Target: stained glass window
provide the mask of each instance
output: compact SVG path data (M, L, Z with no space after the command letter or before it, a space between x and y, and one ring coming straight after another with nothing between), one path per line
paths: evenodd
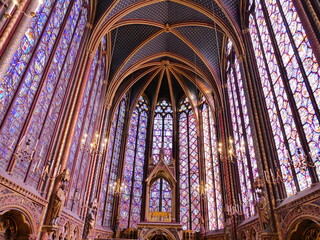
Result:
M110 132L108 145L107 148L107 153L103 179L102 183L102 187L99 200L100 205L98 208L98 224L105 226L110 226L112 218L112 214L114 201L114 197L116 189L116 184L118 184L118 170L120 154L121 144L122 139L125 116L127 109L127 96L124 96L119 105L114 115Z
M190 104L186 97L181 103L179 109L179 165L180 177L179 175L180 183L180 221L184 229L188 229L198 231L200 230L200 192L199 169L198 149L196 120Z
M320 70L319 65L312 50L307 36L292 0L269 0L267 4L263 1L255 0L256 6L255 12L250 17L251 37L259 71L263 92L265 98L274 139L278 159L275 160L275 165L279 166L275 174L284 184L287 195L291 195L312 185L312 181L318 181L320 174L320 161L319 157L320 143L319 107L320 103Z
M149 207L150 207L149 211L152 212L158 212L156 211L165 212L171 212L172 210L172 190L170 185L169 182L162 178L158 179L152 183L150 190L150 196Z
M25 56L24 52L25 48L21 45L21 50L16 52L16 54L4 78L3 85L1 84L4 93L2 102L3 102L4 107L1 108L4 114L0 114L1 121L3 121L1 131L2 139L8 140L3 142L8 146L12 145L8 142L15 139L14 145L19 141L17 137L19 134L28 115L34 97L39 87L44 68L55 41L69 4L69 0L64 3L62 2L57 3L52 15L51 16L45 29L51 37L47 39L44 37L40 40L34 52L28 52ZM7 164L12 155L12 151L2 151L1 163L6 160ZM47 10L51 9L51 4L49 0L46 6L46 3L43 8L44 13L43 15L44 19L47 19ZM24 57L29 58L33 56L28 64ZM40 23L41 26L40 14L39 18L35 24ZM34 147L36 142L32 139L32 147ZM28 38L28 31L24 38L24 39ZM12 99L15 93L17 94L14 100ZM11 107L7 113L4 112L10 107ZM27 71L24 73L27 65L28 67ZM23 178L23 175L19 174L19 177ZM6 150L3 145L1 149ZM31 33L34 30L28 29ZM18 89L17 87L20 82L20 86ZM7 119L3 119L5 115Z
M88 119L91 113L88 114L89 110L88 104L90 103L90 97L95 88L95 84L94 83L96 70L98 63L98 56L99 58L98 51L95 56L92 64L90 70L89 76L86 87L84 96L77 121L76 127L74 135L67 164L67 168L70 170L71 174L75 173L75 177L77 173L78 175L82 166L81 161L84 152L86 152L91 140L93 136L89 135L85 137L85 134L89 134L83 128L85 123ZM74 198L77 190L77 179L75 180L71 179L70 186L69 194L67 204L67 208L71 210L77 209L78 201ZM85 142L82 142L82 139L85 139Z
M124 163L123 178L122 185L123 183L123 189L120 202L121 209L120 210L120 218L119 223L121 228L135 228L140 221L140 216L142 197L143 175L144 169L145 149L147 128L149 107L148 109L148 104L144 98L140 97L131 117L129 132L127 143Z
M150 209L149 211L151 212L160 211L160 204L161 200L160 195L161 197L160 192L162 179L158 178L155 182L154 181L150 188L150 200L149 205Z
M68 83L62 76L62 71L65 75L68 70L70 75L72 67L70 65L68 69L67 61L71 59L75 61L75 54L67 55L72 51L77 51L72 48L78 49L83 32L87 15L87 8L82 8L82 1L77 0L74 4L65 28L63 37L61 38L53 59L46 82L42 85L42 93L37 100L36 106L31 118L27 135L34 138L32 139L39 139L39 143L35 153L35 158L32 162L32 170L27 179L28 183L36 187L40 177L41 173L40 171L36 171L36 167L42 170L45 161L42 161L43 166L40 166L41 160L45 155L54 131L55 124L58 118L58 113L61 107L63 98L65 94ZM70 41L72 45L69 49ZM46 127L43 126L44 121ZM20 173L24 171L19 170Z
M173 127L172 108L169 102L165 100L163 100L158 103L156 107L155 112L153 131L153 141L152 154L155 165L159 161L159 157L160 151L163 147L164 153L164 161L166 164L170 164L172 152L173 132Z
M92 143L97 143L99 136L95 131L96 122L97 116L97 112L101 103L100 95L101 95L102 84L104 80L104 76L101 76L103 66L102 61L96 64L93 75L93 79L89 78L92 82L87 104L86 105L86 111L85 116L81 129L83 134L87 135L84 142L83 139L78 139L78 144L81 144L77 157L74 161L75 164L74 169L74 176L78 177L71 180L69 184L71 192L78 191L81 196L86 192L86 189L82 187L85 186L85 179L88 179L88 173L90 161L92 158ZM79 211L78 206L86 203L82 203L83 199L79 202L76 201L71 209L73 211ZM71 196L71 202L74 195L70 194Z
M50 0L45 2L41 6L37 15L37 16L31 19L30 26L26 30L25 35L23 36L19 47L16 51L12 59L8 65L5 64L1 66L1 70L0 72L2 81L0 83L0 122L2 122L6 112L17 88L22 76L33 53L35 47L39 40L39 36L40 36L49 17L50 13L55 5L55 0ZM4 75L1 74L4 73Z
M241 192L239 201L242 203L242 210L245 218L252 216L255 212L253 194L253 180L258 177L258 172L254 148L253 139L248 110L247 103L245 96L244 84L242 78L240 70L240 65L236 57L227 69L227 87L232 121L233 137L234 139L230 138L229 141L231 152L235 156L228 156L232 158L236 157L237 163Z
M206 177L206 186L208 209L208 214L209 230L213 230L222 229L224 220L223 213L222 191L221 186L220 170L218 158L217 151L216 128L213 117L212 112L208 104L205 102L202 109L203 126L204 146L205 163Z
M41 6L36 16L31 20L30 24L21 40L20 46L16 51L10 63L1 66L1 72L4 80L0 84L0 120L2 123L0 134L2 140L0 144L0 166L6 168L8 163L14 161L12 155L15 145L20 142L24 148L26 140L30 139L31 144L30 147L35 150L32 162L24 161L17 161L13 170L14 174L22 180L26 181L31 185L36 188L40 178L41 170L45 163L44 159L50 143L58 117L58 113L61 107L61 103L65 95L68 82L64 80L62 72L70 74L74 63L75 57L81 40L87 18L87 8L82 6L84 1L80 0L75 1L70 4L70 1L51 1L47 0ZM25 132L23 137L21 133L23 127ZM68 61L73 63L73 64L68 66ZM70 11L68 15L66 14L69 7ZM41 40L38 36L42 36ZM47 127L43 127L44 123ZM51 61L49 56L52 56Z

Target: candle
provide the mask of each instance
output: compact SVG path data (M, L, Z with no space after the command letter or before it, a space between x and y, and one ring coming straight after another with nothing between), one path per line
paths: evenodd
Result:
M40 158L42 155L44 146L42 146L40 151L39 156Z
M11 146L10 144L9 149L12 149L13 151L14 147L15 140L14 139L11 143Z
M32 17L35 17L37 12L38 12L38 11L40 7L40 5L44 2L42 0L38 0L38 3L34 11L31 11L30 14Z
M39 139L37 139L34 149L36 149L38 145L39 141Z
M18 145L19 146L21 146L23 143L25 139L25 134L21 139Z
M39 160L36 164L35 163L32 171L34 173L37 168L39 164Z

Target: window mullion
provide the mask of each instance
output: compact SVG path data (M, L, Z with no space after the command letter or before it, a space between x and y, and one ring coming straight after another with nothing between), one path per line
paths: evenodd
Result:
M308 92L316 115L319 120L320 120L320 116L319 109L316 102L313 92L313 91L308 80L308 77L306 73L296 46L288 23L283 11L282 6L279 0L276 0L278 5L279 11L282 17L282 19L286 29L286 34L287 32L293 51L294 51L294 55L296 58L304 81Z
M188 161L188 176L189 198L189 229L192 230L192 201L191 190L192 192L191 185L191 176L190 167L191 169L190 162L190 146L189 131L189 116L187 112L185 112L186 120L187 133L186 140L187 138L187 143Z
M215 215L216 219L215 220L217 228L217 229L219 228L218 219L218 213L217 202L216 191L216 187L215 174L218 174L214 172L214 155L213 150L212 141L217 141L215 140L216 139L212 140L212 134L214 131L214 129L211 129L211 121L213 121L210 110L209 111L209 107L207 104L207 110L206 108L207 114L207 121L209 133L209 137L210 153L210 159L212 170L212 181L214 194L215 198L214 197L215 211ZM210 224L209 225L210 227Z
M109 191L110 180L112 168L114 157L115 150L114 152L115 144L116 137L118 133L118 131L117 130L119 126L119 120L121 109L121 101L118 108L118 112L116 121L115 132L112 149L112 153L110 157L110 166L108 175L107 188L106 193L106 197L104 205L103 217L102 222L104 226L105 224L106 212L106 208L109 201L108 202L108 197L111 193ZM106 157L108 157L107 155Z
M138 122L136 126L136 138L134 152L134 157L133 166L131 182L132 183L130 193L129 211L128 214L128 228L130 228L131 220L132 203L133 197L133 193L135 178L135 171L136 163L137 149L139 133L139 129L141 114L139 110L138 112ZM129 132L129 129L128 130Z
M277 42L275 38L275 34L272 27L271 21L269 18L268 11L264 1L260 1L260 2L269 33L270 39L273 46L274 51L275 51L274 55L275 55L282 80L284 87L285 91L286 91L290 107L292 111L294 120L299 137L302 148L305 153L309 153L310 151L309 147L307 143L308 142L304 132L299 112L296 105L293 92L292 91L289 84L289 79L281 55L280 51L278 47ZM309 171L312 183L317 183L317 178L314 172L314 167L310 167L309 164L307 166ZM310 158L309 154L306 154L309 163L310 162Z
M286 148L289 152L290 155L290 149L289 144L286 133L285 134L284 123L282 117L280 113L279 103L278 103L275 91L273 87L272 88L273 85L270 71L269 67L267 63L268 62L266 57L264 48L262 42L261 36L260 33L260 29L256 26L258 26L258 22L254 13L253 17L256 27L260 47L262 51L262 56L264 61L265 67L268 77L268 81L270 85L270 88L276 109L277 114L279 122L280 122L280 127L284 142ZM299 184L297 180L297 177L295 169L292 163L290 163L290 167L293 177L295 185L297 189L298 192L299 190ZM276 154L277 158L277 166L281 172L280 162L278 158L278 154Z

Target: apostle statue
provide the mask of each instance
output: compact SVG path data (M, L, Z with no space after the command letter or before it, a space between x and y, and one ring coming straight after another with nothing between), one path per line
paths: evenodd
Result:
M254 182L254 185L256 193L256 198L257 196L256 203L256 208L259 216L260 224L263 232L264 231L272 231L272 223L271 219L270 210L268 203L268 201L264 193L265 192L265 188L261 179L260 178L256 178Z
M58 217L59 219L60 212L65 200L65 191L66 187L65 184L62 184L57 190L53 195L52 202L51 223L52 225L56 225L57 223Z
M51 210L50 219L50 224L53 225L57 225L58 219L66 197L66 185L70 178L69 170L68 169L64 169L56 178L55 186L56 186L51 198L51 202L50 206Z
M86 238L92 234L94 230L95 226L95 221L97 212L97 208L98 204L97 199L94 199L89 205L86 221L86 224L84 234L84 238Z

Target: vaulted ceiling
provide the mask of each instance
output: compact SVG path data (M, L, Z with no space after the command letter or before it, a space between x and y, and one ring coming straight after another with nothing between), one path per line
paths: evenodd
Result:
M239 5L238 0L112 0L98 0L92 40L92 46L97 45L105 35L109 41L109 66L108 70L110 90L110 99L117 95L121 95L130 88L134 87L134 96L143 93L150 97L160 98L165 97L170 98L172 102L177 102L185 93L191 99L194 92L198 89L205 95L217 95L221 86L221 69L226 41L228 37L234 40L240 28Z

